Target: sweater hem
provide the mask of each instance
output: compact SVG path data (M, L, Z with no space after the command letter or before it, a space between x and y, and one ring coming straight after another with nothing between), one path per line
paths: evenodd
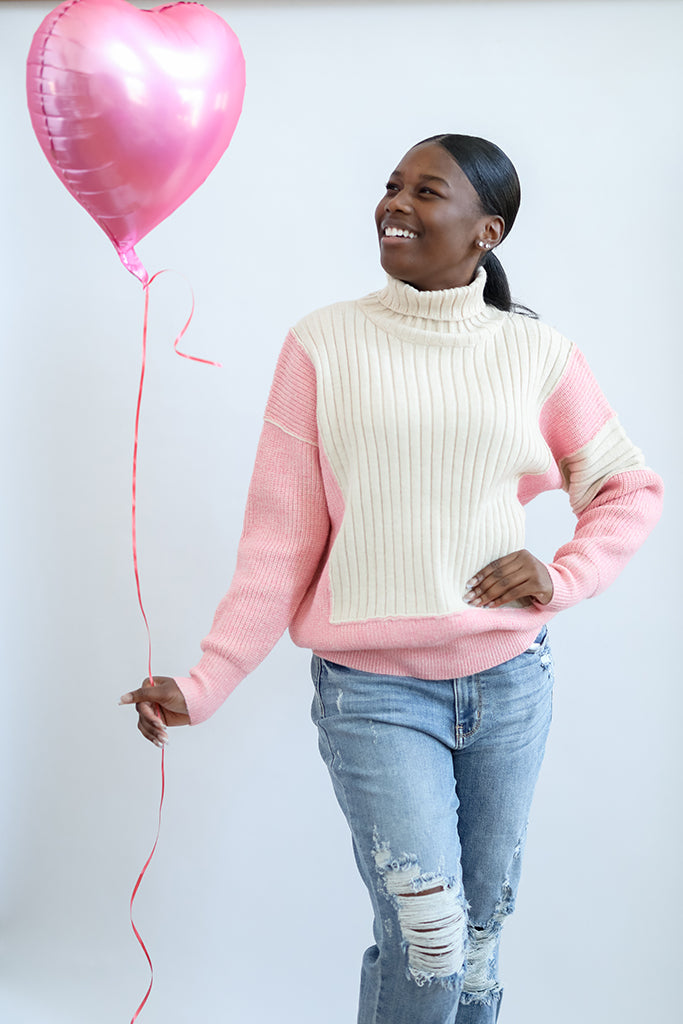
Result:
M520 655L533 643L543 625L552 615L541 615L533 627L505 634L499 631L460 637L450 645L431 649L408 649L338 650L315 647L312 652L323 660L334 662L356 670L375 674L416 678L434 681L459 678L476 674L500 665Z

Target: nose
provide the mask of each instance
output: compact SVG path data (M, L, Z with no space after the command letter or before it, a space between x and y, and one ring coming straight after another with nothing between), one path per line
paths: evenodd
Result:
M409 195L406 189L402 188L387 195L385 202L385 209L387 212L400 211L404 212L412 209Z

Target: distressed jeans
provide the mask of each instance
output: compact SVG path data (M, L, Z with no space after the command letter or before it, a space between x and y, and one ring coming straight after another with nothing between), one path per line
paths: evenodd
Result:
M367 673L313 657L312 672L315 688L311 714L319 732L319 747L351 831L355 858L374 908L374 943L363 956L358 1024L491 1024L498 1019L502 991L497 975L499 938L503 920L513 910L519 879L528 815L551 720L553 665L545 627L528 651L492 669L468 677L435 681Z

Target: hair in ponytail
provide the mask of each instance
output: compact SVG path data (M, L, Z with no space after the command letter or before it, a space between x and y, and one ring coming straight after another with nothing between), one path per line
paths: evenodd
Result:
M442 134L423 140L423 142L435 142L445 148L462 170L476 191L484 214L500 216L504 222L503 240L509 233L515 220L521 200L521 187L514 165L503 151L496 145L484 139L472 136L453 134ZM504 311L520 312L533 317L538 315L523 305L513 302L506 274L494 251L489 251L481 259L480 264L486 270L487 278L483 296L486 303Z

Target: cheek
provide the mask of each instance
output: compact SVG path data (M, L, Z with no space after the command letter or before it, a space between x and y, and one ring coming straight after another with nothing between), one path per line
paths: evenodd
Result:
M446 222L440 225L439 231L435 233L435 239L441 251L445 253L450 253L454 255L461 255L463 251L469 249L472 234L462 222L462 220L454 218L452 222Z

